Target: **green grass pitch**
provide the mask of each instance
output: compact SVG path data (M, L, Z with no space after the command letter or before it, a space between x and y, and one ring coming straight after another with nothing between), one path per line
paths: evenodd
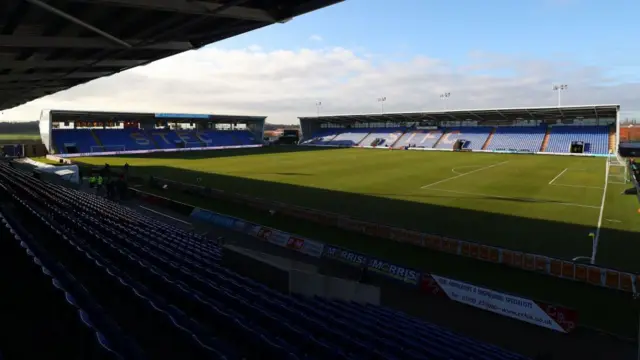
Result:
M141 173L192 183L200 176L204 185L298 205L340 213L365 220L518 250L568 259L578 256L591 256L593 248L589 232L598 233L596 263L640 272L640 263L628 250L635 248L634 233L640 231L640 215L636 212L639 202L632 196L619 195L626 187L612 173L603 204L606 163L605 158L593 158L415 151L391 151L359 149L334 149L296 152L269 149L226 152L154 154L148 156L109 158L108 162L116 166L128 162ZM82 158L83 163L104 164L106 158Z
M606 159L569 157L356 149L273 148L202 152L162 153L113 157L78 158L82 164L122 166L128 161L133 175L146 176L152 175L192 183L201 177L201 183L212 187L344 214L370 221L416 229L462 239L565 258L591 256L592 244L588 234L597 231L605 184ZM503 268L497 265L391 242L299 220L276 216L238 204L215 201L177 192L165 191L161 194L184 202L386 259L397 263L518 295L571 307L579 311L582 324L629 337L636 335L636 302L627 294L529 272ZM634 259L640 247L636 240L640 231L640 218L637 198L620 194L628 185L620 184L619 173L609 175L596 257L597 263L632 270L640 270Z

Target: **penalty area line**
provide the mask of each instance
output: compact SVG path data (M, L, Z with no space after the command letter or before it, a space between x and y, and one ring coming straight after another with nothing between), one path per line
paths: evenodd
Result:
M551 202L544 200L529 198L513 197L487 194L468 192L440 189L428 188L427 190L439 192L443 192L457 194L475 196L480 196L490 198L495 198L509 200L517 200L526 201L534 203L544 203L554 205L571 206L578 207L595 209L599 209L601 207L596 206L580 204L561 202Z
M552 185L554 181L555 181L566 172L569 168L566 168L561 172L549 182L549 185Z
M430 187L436 185L468 175L477 172L495 167L510 162L508 161L503 161L505 162L498 163L488 166L484 167L468 172L460 174L456 176L451 177L429 184L422 186L421 189L425 189Z

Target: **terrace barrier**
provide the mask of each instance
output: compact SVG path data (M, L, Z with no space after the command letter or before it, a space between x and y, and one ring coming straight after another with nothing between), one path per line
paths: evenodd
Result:
M370 271L392 280L397 281L407 286L419 288L424 295L444 297L450 300L537 326L564 333L570 332L577 327L578 315L575 310L488 289L452 279L390 263L390 262L346 249L329 245L300 236L250 222L246 220L198 208L162 197L134 190L142 200L158 205L168 206L170 202L176 202L172 207L181 209L180 213L184 215L189 206L191 210L190 217L249 235L262 241L316 258L324 258L360 268L365 267Z
M154 177L154 182L165 184L172 188L195 194L199 196L228 201L267 211L276 211L284 215L367 235L466 257L560 278L636 294L636 285L640 278L640 274L631 273L603 267L578 263L571 261L490 246L473 242L460 240L389 226L377 224L355 219L342 215L248 196L236 193Z

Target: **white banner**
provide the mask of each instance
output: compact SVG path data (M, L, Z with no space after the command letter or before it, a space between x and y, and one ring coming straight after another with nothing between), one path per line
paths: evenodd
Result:
M451 300L515 319L546 328L561 332L567 332L564 328L535 302L531 300L498 292L466 283L430 274L437 284L446 294Z

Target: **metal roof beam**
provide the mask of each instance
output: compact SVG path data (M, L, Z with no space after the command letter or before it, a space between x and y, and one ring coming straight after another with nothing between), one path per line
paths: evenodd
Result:
M168 0L70 0L74 2L81 2L94 4L102 4L122 7L137 8L148 10L162 11L178 13L201 15L205 15L269 23L273 23L277 20L266 11L259 9L237 6L232 6L221 11L217 10L225 4L202 1Z
M53 89L49 89L44 88L40 89L35 89L25 92L24 95L29 95L27 96L33 98L35 97L39 97L51 94L58 91L59 90ZM0 102L5 102L8 100L12 100L15 95L15 93L8 91L0 91Z
M0 92L5 91L9 91L15 94L16 91L29 91L33 89L62 89L67 88L69 84L62 82L58 81L56 82L52 82L30 83L27 85L18 83L18 84L14 83L4 84L0 83Z
M482 122L484 119L482 117L471 111L468 111L467 113L474 117L475 117L481 120Z
M52 13L76 24L95 33L112 42L125 48L130 48L134 47L131 44L89 24L71 15L40 0L25 0L34 5L39 7L44 10Z
M123 47L101 38L56 37L36 36L0 35L0 47L29 48L71 48L94 49L119 49ZM134 47L130 50L141 49L179 51L184 51L192 49L193 45L189 42L171 41L167 42L146 45L139 47ZM125 40L129 43L137 44L138 43L143 43L143 40Z
M118 68L135 66L143 64L147 62L147 60L105 60L96 63L97 59L93 60L88 60L27 60L23 61L15 60L0 60L0 69L7 69L18 70L42 68L75 68L84 65L94 64L91 67L114 67Z
M18 82L27 81L59 80L82 79L91 79L112 74L113 72L110 71L106 72L78 72L69 74L65 73L55 73L33 74L14 74L0 75L0 83L12 82L14 81Z

